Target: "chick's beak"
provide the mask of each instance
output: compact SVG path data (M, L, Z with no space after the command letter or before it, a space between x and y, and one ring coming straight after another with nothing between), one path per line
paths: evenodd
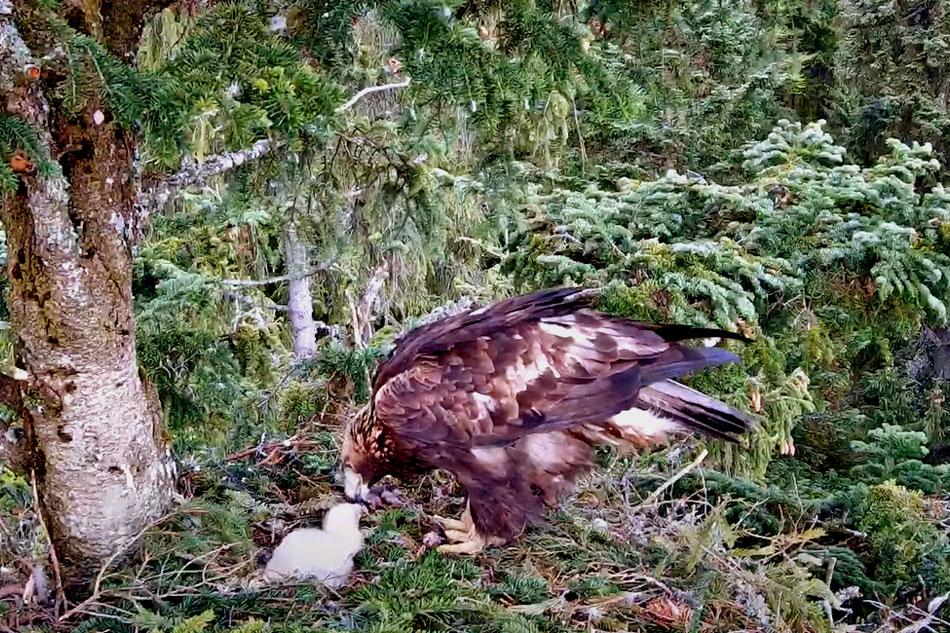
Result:
M344 495L348 501L364 503L369 499L369 487L363 480L362 476L356 471L346 467L343 472L344 488Z

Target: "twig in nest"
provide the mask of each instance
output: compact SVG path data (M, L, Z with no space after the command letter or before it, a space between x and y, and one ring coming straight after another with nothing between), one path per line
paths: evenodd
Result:
M281 451L280 447L276 447L270 451L270 452L258 465L275 465L281 463L283 459L283 454Z
M259 452L268 456L265 459L273 459L274 452L283 449L291 449L298 452L319 448L322 446L319 442L310 440L300 440L295 438L291 438L287 440L271 442L253 445L231 454L225 457L224 460L229 462L245 458L253 455Z
M663 484L647 497L640 506L647 507L653 504L665 490L669 488L691 471L697 467L705 459L708 454L708 450L704 449L693 461L678 472L669 480Z
M92 594L88 598L60 616L59 621L61 622L75 615L84 613L84 609L92 605L96 604L101 596L102 584L106 576L106 573L111 566L131 545L135 543L151 529L172 517L174 513L164 516L150 523L124 544L120 545L112 555L108 558L99 572L94 583Z
M31 480L32 490L38 518L41 526L49 539L50 547L50 553L54 574L54 578L56 585L56 603L54 612L58 612L60 608L67 609L67 604L58 557L52 540L52 536L45 521L43 514L43 507L40 502L36 481L35 472L31 470Z

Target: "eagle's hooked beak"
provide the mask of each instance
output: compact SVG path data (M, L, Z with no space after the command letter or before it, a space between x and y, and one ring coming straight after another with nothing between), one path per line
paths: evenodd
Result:
M368 501L369 497L369 487L364 481L361 475L356 471L348 467L343 470L344 490L344 495L348 501L364 503Z

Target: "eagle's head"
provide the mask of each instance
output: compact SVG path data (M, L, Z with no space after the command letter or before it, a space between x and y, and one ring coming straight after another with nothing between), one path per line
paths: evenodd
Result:
M370 487L388 474L385 467L392 452L392 442L385 432L385 428L376 422L370 407L365 407L353 418L348 426L343 439L340 464L345 496L350 501L364 502L368 500Z

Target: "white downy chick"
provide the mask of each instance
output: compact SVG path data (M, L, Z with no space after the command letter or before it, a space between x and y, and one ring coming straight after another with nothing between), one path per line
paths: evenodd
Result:
M293 530L286 536L275 550L264 571L264 579L269 582L291 579L315 579L330 588L337 588L345 584L353 568L353 558L362 548L363 538L359 528L359 520L365 508L359 504L339 504L330 509L324 517L323 529L309 528Z

